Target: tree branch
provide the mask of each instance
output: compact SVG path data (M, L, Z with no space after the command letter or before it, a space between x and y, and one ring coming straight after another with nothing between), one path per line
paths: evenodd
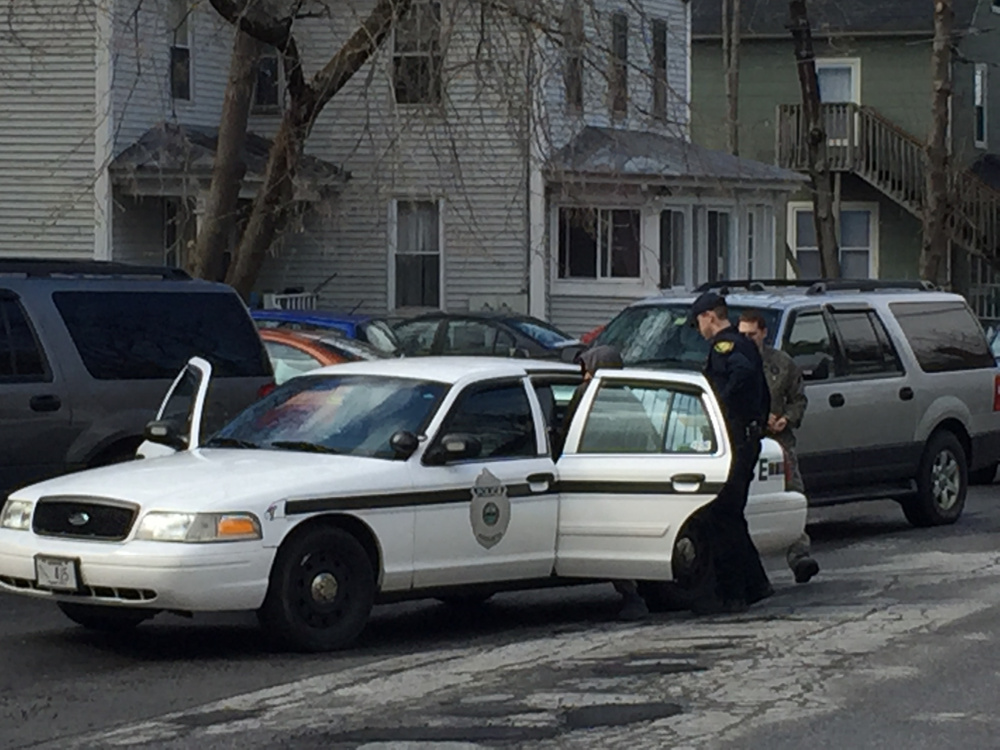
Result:
M228 22L236 26L245 33L280 50L285 50L291 38L291 31L294 14L284 19L269 19L270 23L251 16L244 5L236 0L209 0L213 8Z

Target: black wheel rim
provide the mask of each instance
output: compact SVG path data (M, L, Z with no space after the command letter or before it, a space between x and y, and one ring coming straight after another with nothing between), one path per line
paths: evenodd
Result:
M331 551L321 550L304 554L293 572L291 587L293 609L301 621L310 628L323 630L335 627L347 616L353 601L350 590L352 578L349 566L337 555Z

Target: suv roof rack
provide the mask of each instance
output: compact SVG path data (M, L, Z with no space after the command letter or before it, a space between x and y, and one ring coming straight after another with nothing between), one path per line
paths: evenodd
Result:
M73 277L84 278L154 278L166 280L190 280L191 276L181 269L164 266L144 266L111 261L63 260L56 260L25 258L0 258L0 276L16 276L31 278Z
M729 294L731 290L743 290L751 292L763 292L775 289L804 289L806 294L811 295L823 294L830 291L855 291L860 292L898 290L934 291L938 288L929 281L909 280L894 281L871 279L857 279L853 280L835 279L748 279L744 280L727 280L705 283L695 289L696 292L716 291L724 295Z

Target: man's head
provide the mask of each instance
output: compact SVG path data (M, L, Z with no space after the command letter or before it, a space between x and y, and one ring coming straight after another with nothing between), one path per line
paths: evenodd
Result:
M704 293L696 299L692 306L689 316L689 322L698 329L703 338L710 339L721 331L730 326L728 315L728 308L724 297L710 291Z
M590 380L599 369L623 369L623 364L621 356L615 346L601 345L583 352L577 357L585 380Z
M759 348L763 347L767 332L766 321L764 317L759 311L751 310L746 310L741 314L738 325L740 333L744 334L754 342Z

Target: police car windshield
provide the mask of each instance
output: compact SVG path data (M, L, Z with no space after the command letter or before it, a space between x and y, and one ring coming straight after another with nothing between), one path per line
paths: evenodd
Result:
M611 345L620 350L625 365L658 364L693 368L702 366L706 360L708 352L708 344L695 329L687 324L690 302L666 305L644 305L628 308L611 321L595 341L594 345ZM780 311L763 308L761 312L767 322L769 343L780 322ZM746 306L729 306L730 318L735 326Z
M404 430L420 435L449 387L445 384L390 377L351 375L336 376L305 376L292 379L240 414L209 441L209 446L238 440L253 444L263 449L304 451L392 459L395 455L390 445L391 435Z

